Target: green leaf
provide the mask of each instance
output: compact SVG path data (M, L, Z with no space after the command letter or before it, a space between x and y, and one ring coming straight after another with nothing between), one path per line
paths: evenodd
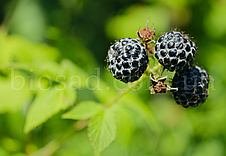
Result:
M143 118L154 131L155 129L155 132L159 132L160 130L159 124L158 124L152 111L150 107L149 107L137 96L133 93L129 92L120 99L113 105L119 104L123 105L133 110L142 116ZM110 101L116 97L119 92L118 90L118 92L112 87L110 88L105 82L100 79L96 79L95 81L92 81L92 85L94 86L98 86L98 88L94 90L93 91L96 96L102 103L106 103Z
M83 120L86 120L92 117L97 114L101 111L103 110L102 104L101 106L100 104L93 101L83 101L78 105L73 108L73 109L68 112L62 115L64 116L61 116L65 119Z
M116 138L116 126L115 115L113 109L109 108L108 110L102 111L91 119L88 125L88 131L89 129L88 135L90 138L96 156L99 156L101 151L102 151L110 145L112 141Z
M16 112L22 110L23 107L28 105L31 101L33 97L29 87L28 80L26 77L19 72L13 72L13 76L12 74L10 78L7 78L0 76L0 89L1 87L0 94L0 113L12 112Z
M54 87L46 91L39 92L39 93L31 106L28 112L26 119L25 125L24 132L27 133L34 128L38 126L46 121L61 110L63 110L67 108L76 101L76 94L74 90L70 90L67 86L64 90L62 85L57 85L56 88ZM62 86L62 90L61 88Z
M12 56L11 55L12 62L14 58L15 59L19 62L26 63L32 67L37 64L41 64L48 62L55 61L59 58L60 54L59 50L57 48L44 44L40 44L34 43L18 35L12 35L7 37L7 44L10 45L8 48Z
M50 62L40 63L34 63L32 64L28 63L24 63L24 62L12 64L15 68L21 69L29 71L31 69L34 74L36 74L40 75L40 79L46 78L47 79L57 81L55 80L56 78L59 74L59 69L60 67L58 63L51 61Z

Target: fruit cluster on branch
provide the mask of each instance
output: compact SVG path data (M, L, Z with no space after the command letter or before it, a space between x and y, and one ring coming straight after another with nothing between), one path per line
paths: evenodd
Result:
M196 107L201 104L204 103L208 96L209 75L203 68L193 65L194 60L196 55L197 48L194 42L192 42L188 35L176 30L170 31L163 34L155 41L154 39L155 33L155 26L152 30L148 25L148 21L146 26L147 27L137 31L138 39L128 38L123 38L117 41L109 47L107 58L108 68L112 74L115 78L126 83L131 82L137 81L141 77L145 70L149 71L150 78L152 85L150 88L151 94L158 93L164 93L168 90L172 92L174 98L177 104L181 105L185 108L192 107ZM158 77L156 73L151 72L147 67L152 68L149 64L149 57L155 57L162 66L162 71L167 70L170 72L175 72L172 82L171 86L166 85L165 82L168 78L167 76L156 79Z

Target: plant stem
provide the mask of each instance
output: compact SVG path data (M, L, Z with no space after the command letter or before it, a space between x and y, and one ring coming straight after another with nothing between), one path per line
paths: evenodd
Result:
M139 80L134 83L133 83L129 85L128 86L128 87L121 91L120 92L115 98L108 102L109 103L104 104L105 109L106 108L110 107L115 103L126 94L131 90L137 87L143 80L147 79L148 75L147 77L147 74L144 74Z
M126 94L131 90L135 88L143 81L148 78L151 73L154 73L161 68L162 65L159 64L157 65L151 69L150 69L149 65L148 68L145 72L143 76L137 81L129 85L128 86L128 87L123 90L113 99L104 105L105 109L106 108L110 107L115 103Z
M154 73L162 67L162 65L160 64L158 64L152 68L147 69L149 70L149 75L152 73Z

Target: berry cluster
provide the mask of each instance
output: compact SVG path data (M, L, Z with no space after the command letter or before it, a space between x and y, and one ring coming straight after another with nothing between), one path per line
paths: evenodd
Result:
M168 77L167 76L162 78L156 79L156 74L151 72L151 70L147 70L146 74L150 74L150 78L153 85L150 88L151 94L158 93L164 93L169 89L172 93L174 98L177 104L181 105L185 108L192 107L196 107L204 102L208 96L208 92L209 76L207 72L202 68L197 66L192 66L196 53L197 49L195 43L191 41L189 37L181 32L176 30L165 33L158 38L157 41L153 40L155 33L155 28L151 29L147 24L146 28L137 31L138 39L128 38L123 38L117 41L111 45L107 56L108 68L112 74L115 78L126 83L136 81L140 78L147 68L149 63L148 54L152 56L152 53L156 57L159 63L164 67L163 70L166 69L171 72L175 71L175 74L173 78L171 87L165 84ZM151 44L149 44L153 42L155 44L154 49Z

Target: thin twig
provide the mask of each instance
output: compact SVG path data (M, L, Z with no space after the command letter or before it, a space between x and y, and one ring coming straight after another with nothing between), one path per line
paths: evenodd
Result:
M114 104L126 94L131 90L137 87L143 80L147 79L147 77L148 77L145 73L139 80L129 85L128 86L128 87L121 91L115 98L108 102L109 103L104 104L105 109L106 108L110 107Z
M158 69L160 69L162 65L159 64L157 65L151 69L150 70L148 66L148 68L143 76L137 81L129 85L128 86L128 87L121 91L115 98L108 102L109 103L104 104L105 109L106 108L110 107L115 103L126 94L131 90L135 88L143 81L148 78L151 73L155 73Z

